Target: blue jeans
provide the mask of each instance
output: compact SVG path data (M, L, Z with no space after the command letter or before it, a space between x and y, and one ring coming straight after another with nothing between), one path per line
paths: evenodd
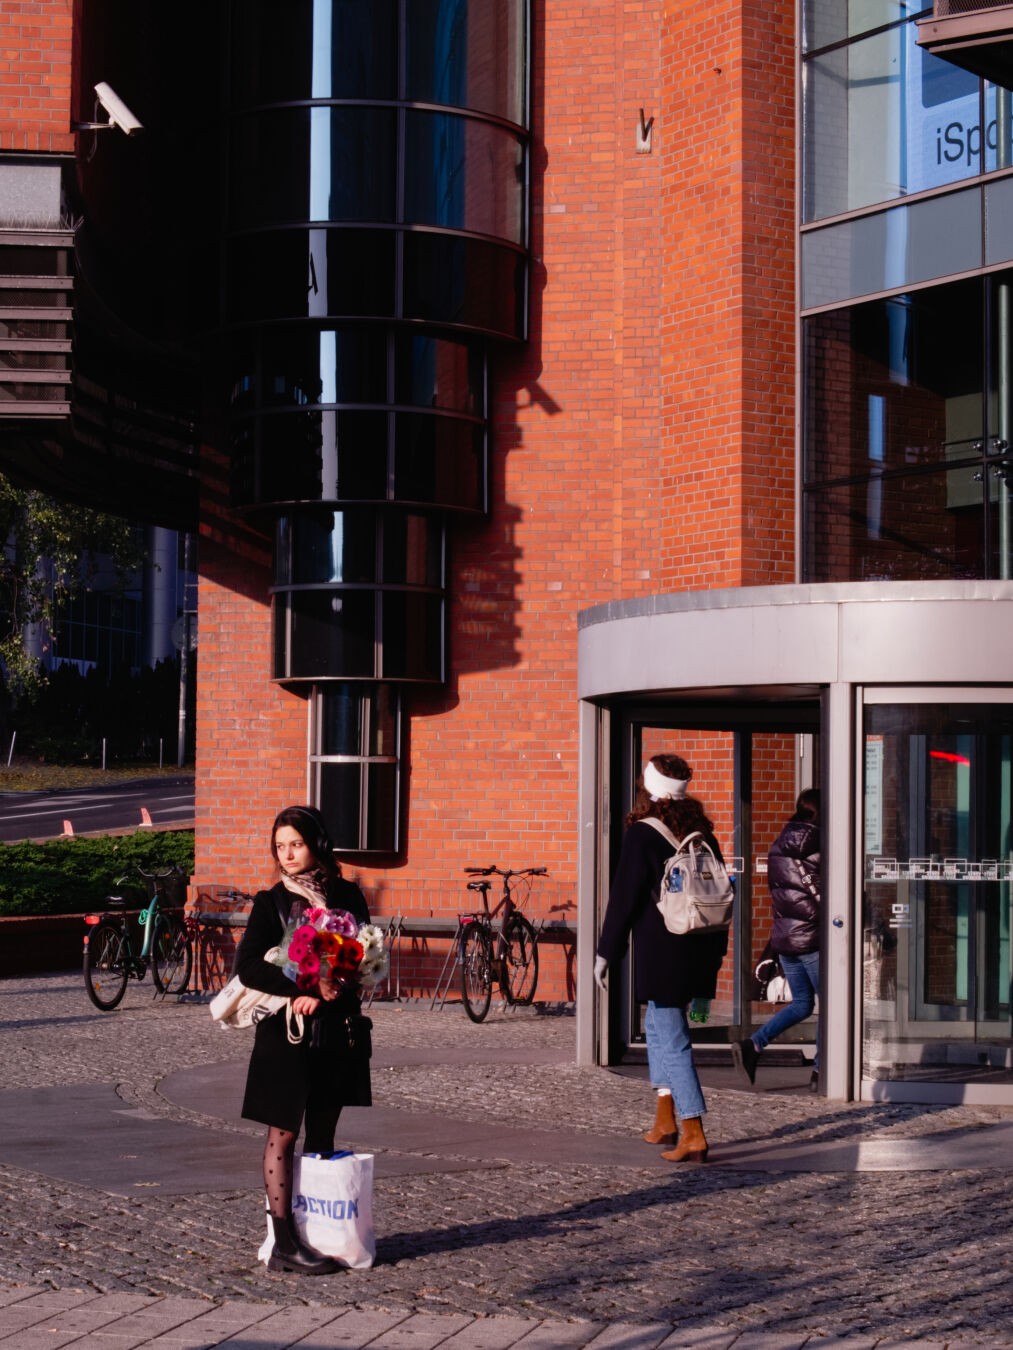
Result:
M650 1000L647 1005L645 1023L650 1079L655 1088L668 1087L672 1093L677 1114L680 1119L700 1117L707 1111L693 1058L687 1018L683 1007L661 1006Z
M754 1044L759 1051L790 1027L809 1017L813 1012L819 988L819 952L813 952L792 956L782 954L778 957L792 995L792 1000L781 1007L779 1011L751 1036ZM817 1054L813 1067L818 1068L818 1038L817 1034Z

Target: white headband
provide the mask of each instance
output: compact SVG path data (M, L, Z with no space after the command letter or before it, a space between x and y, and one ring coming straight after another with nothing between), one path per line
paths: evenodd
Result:
M689 780L665 777L650 760L644 769L643 780L645 789L654 801L662 799L680 799L686 795Z

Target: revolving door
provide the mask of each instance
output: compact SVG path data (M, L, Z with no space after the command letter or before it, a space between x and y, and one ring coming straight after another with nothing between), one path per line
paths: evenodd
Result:
M908 1085L938 1085L940 1100L1005 1100L1013 1083L1010 994L1011 974L1010 913L1013 867L1010 814L1013 809L1013 708L1000 691L982 691L980 703L967 691L902 691L893 689L865 692L863 730L861 1060L862 1097L906 1098Z

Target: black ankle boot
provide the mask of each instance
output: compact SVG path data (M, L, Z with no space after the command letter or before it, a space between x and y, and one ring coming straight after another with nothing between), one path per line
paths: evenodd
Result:
M320 1275L334 1273L340 1269L339 1263L333 1259L325 1256L305 1244L298 1235L291 1215L281 1218L269 1214L274 1241L273 1249L268 1262L268 1269L274 1271L287 1271L309 1275Z

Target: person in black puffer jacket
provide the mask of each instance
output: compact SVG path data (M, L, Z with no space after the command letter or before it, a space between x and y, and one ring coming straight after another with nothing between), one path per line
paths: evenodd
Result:
M794 815L784 826L769 853L767 880L772 899L774 916L771 946L778 955L791 992L791 1000L748 1039L732 1044L733 1063L752 1085L760 1053L770 1041L813 1013L819 986L819 952L821 889L820 797L818 788L808 788L799 795ZM818 1088L818 1058L810 1078L811 1091Z

